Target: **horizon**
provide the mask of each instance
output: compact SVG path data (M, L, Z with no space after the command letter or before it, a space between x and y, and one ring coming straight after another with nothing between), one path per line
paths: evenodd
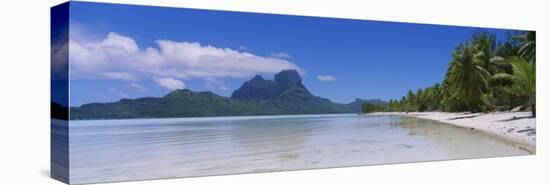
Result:
M127 99L133 100L141 98L161 98L173 92L178 91L183 91L188 90L197 93L210 92L222 97L228 98L232 98L230 93L230 95L229 96L225 96L217 94L216 93L209 90L205 90L199 91L188 88L185 88L181 89L175 89L170 91L163 95L159 96L150 96L131 98L123 98L110 102L90 102L93 103L107 103L118 102L122 100ZM345 104L349 104L354 102L358 100L381 100L385 102L387 102L390 100L385 100L377 98L361 98L357 97L352 100L353 101L347 102L335 102L331 100L332 102L336 103ZM267 78L261 75L254 75L250 80L256 76L259 76L266 80L274 81L273 78ZM79 107L89 103L87 103L77 106L69 106L72 107ZM236 89L231 92L234 92L238 89Z
M259 74L265 79L273 80L273 75L284 69L294 69L299 72L304 84L314 95L327 98L336 103L349 103L357 99L400 99L407 91L426 87L442 81L453 51L458 45L470 38L473 32L484 31L497 35L497 40L503 40L507 32L516 30L374 21L237 12L97 3L71 2L70 37L70 107L97 102L115 102L121 99L133 99L143 97L160 97L177 89L189 89L196 92L209 91L227 98L246 81ZM117 16L109 16L108 12L117 12Z

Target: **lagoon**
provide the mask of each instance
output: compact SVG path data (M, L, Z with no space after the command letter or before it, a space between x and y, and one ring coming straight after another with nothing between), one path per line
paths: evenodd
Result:
M502 139L479 131L474 131L435 121L396 115L331 114L331 115L263 116L195 118L140 119L116 120L93 120L71 121L69 126L70 164L70 173L71 183L113 182L119 181L245 173L369 165L410 162L524 155L530 153Z

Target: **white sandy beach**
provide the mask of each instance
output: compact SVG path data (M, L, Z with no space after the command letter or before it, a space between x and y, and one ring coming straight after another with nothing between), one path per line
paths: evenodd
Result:
M433 120L458 126L473 130L480 130L501 137L518 145L531 152L536 153L536 123L535 118L532 118L530 112L502 112L480 113L458 113L436 112L412 112L408 113L400 112L383 112L381 113L370 113L373 114L381 114L404 115Z

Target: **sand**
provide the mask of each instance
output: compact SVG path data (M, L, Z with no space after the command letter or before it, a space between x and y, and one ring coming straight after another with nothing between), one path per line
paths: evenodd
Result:
M438 121L472 130L479 130L498 136L519 146L533 153L536 153L536 123L535 118L532 118L530 112L502 112L480 113L458 113L436 112L412 112L408 113L400 112L384 112L382 113L370 113L373 114L382 114L403 115Z

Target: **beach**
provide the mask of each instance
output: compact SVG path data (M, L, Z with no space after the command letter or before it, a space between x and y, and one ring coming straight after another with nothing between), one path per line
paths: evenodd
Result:
M189 118L94 120L73 121L70 127L70 145L71 183L111 182L159 178L190 177L214 175L308 169L415 162L527 155L532 153L496 136L470 130L436 121L400 115L325 114L327 115L299 115ZM57 142L53 144L64 144Z
M404 115L409 116L437 121L469 129L473 131L483 131L489 134L495 135L507 140L533 153L536 153L536 123L535 118L531 117L531 112L501 112L479 113L473 113L465 112L459 113L437 112L411 112L407 113L403 112L380 112L376 113L370 113L368 114L383 115Z

